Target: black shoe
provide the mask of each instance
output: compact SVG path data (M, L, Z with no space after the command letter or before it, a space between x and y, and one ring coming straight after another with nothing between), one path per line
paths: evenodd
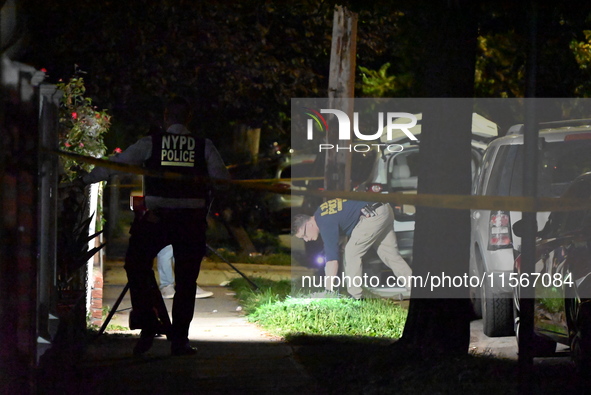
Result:
M133 355L141 355L145 353L152 347L155 335L153 332L146 332L144 329L141 333L140 338L136 344L133 350Z
M179 347L171 346L171 355L174 356L191 356L196 354L197 352L197 348L189 346L187 343L186 345L184 345Z

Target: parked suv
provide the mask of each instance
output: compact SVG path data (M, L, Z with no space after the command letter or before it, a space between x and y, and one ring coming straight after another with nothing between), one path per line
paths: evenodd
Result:
M470 289L475 313L483 318L483 333L491 337L512 335L514 331L513 326L513 292L508 281L501 281L501 277L507 280L513 271L513 263L521 247L521 239L512 232L512 225L522 217L521 212L497 210L472 210L471 229L470 274L479 278L492 275L494 288L490 286L490 281L485 281L483 287ZM575 120L542 124L539 134L538 175L538 196L543 197L559 197L577 176L591 169L591 120ZM475 185L474 194L489 196L522 196L523 166L523 125L513 125L505 136L495 140L489 144L484 155L482 167ZM541 212L536 214L538 226L545 224L548 218L549 212Z
M416 194L418 177L418 157L420 142L411 141L407 138L403 137L389 141L383 139L382 144L387 142L403 145L403 150L399 152L389 152L385 150L375 159L371 173L368 179L357 188L356 190L379 193L392 193L396 192L412 194ZM404 259L411 265L412 259L415 219L415 207L411 205L399 205L393 207L395 215L394 227L398 243L399 250ZM472 133L472 168L473 180L476 176L482 160L482 156L488 143L498 136L498 126L493 122L473 112ZM369 273L373 275L377 275L388 268L376 256L370 255L364 261L364 265ZM420 139L422 114L416 114L418 122L416 126L410 128L410 132Z

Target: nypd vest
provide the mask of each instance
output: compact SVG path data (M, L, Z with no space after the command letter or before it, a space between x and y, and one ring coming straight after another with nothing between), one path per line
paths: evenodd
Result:
M205 157L205 139L188 134L175 134L160 132L152 135L152 155L145 163L145 167L151 170L176 172L189 176L204 177L208 175ZM144 195L168 198L189 199L207 199L207 189L204 184L188 179L180 179L182 180L144 176Z

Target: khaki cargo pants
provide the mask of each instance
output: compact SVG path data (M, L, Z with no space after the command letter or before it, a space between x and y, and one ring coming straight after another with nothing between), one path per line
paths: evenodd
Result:
M367 284L362 284L363 275L362 268L362 258L370 248L374 248L380 258L393 272L398 278L403 277L407 280L412 273L411 268L399 253L395 234L393 226L394 220L394 214L390 204L385 204L375 209L376 215L372 217L361 216L360 220L354 229L345 247L344 256L344 260L345 276L347 276L347 290L354 298L360 298L362 294L362 286ZM404 281L399 278L399 282Z

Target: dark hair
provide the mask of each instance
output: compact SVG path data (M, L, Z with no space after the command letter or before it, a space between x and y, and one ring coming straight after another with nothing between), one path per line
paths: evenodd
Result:
M187 100L181 97L175 97L167 103L166 108L166 119L169 124L181 123L186 125L190 120L192 113L190 106Z
M291 235L295 235L301 228L301 227L305 225L306 222L310 220L311 216L303 214L298 214L293 217L291 225Z

